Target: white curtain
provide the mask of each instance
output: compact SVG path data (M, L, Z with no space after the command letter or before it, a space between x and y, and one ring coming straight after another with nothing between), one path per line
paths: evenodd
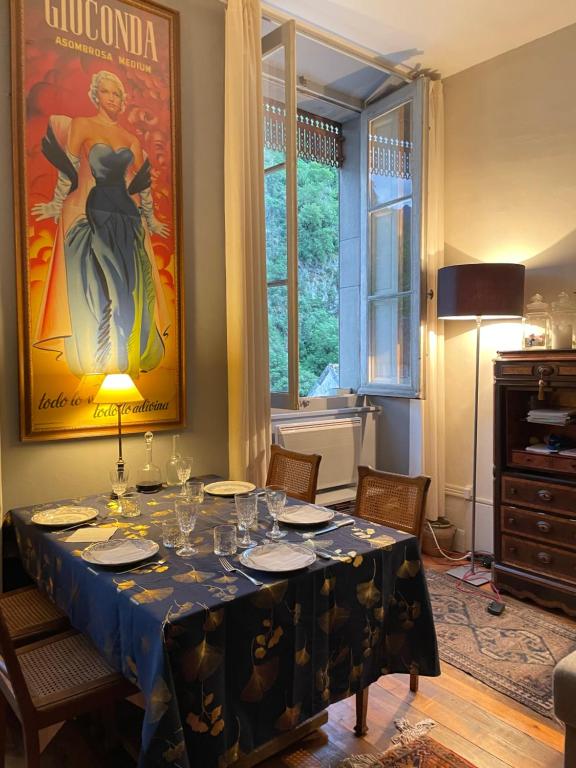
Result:
M444 344L442 321L437 321L436 294L437 271L444 264L444 111L442 82L432 80L429 84L427 184L426 205L426 237L427 279L428 289L433 289L434 297L427 302L427 347L425 364L426 398L423 402L422 427L423 435L423 472L432 478L427 505L427 518L435 519L444 514L445 498L445 431Z
M262 90L261 83L261 10L259 0L228 0L226 16L225 80L225 212L228 378L229 458L229 478L246 479L260 485L264 483L267 468L270 438L270 413L264 199Z

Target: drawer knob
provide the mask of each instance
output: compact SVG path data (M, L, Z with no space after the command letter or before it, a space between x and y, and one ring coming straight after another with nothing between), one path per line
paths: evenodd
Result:
M543 521L538 521L537 523L537 527L540 532L545 533L549 533L552 529L552 527L550 523Z
M513 496L517 494L517 490L515 487L511 486L509 489L509 493L512 497Z
M537 553L537 558L540 563L548 565L552 563L552 558L548 553L542 552Z
M537 493L538 498L543 501L547 502L551 502L554 498L552 493L549 491L545 489L540 489Z
M512 526L513 526L516 524L516 520L513 516L509 516L508 519L508 524Z
M508 546L508 551L513 554L514 553L516 553L518 547L511 545Z

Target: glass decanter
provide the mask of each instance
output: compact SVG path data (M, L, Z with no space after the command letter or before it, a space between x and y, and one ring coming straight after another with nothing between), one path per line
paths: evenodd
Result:
M152 458L152 450L153 432L147 431L144 436L146 447L146 463L138 470L136 488L140 493L155 493L162 489L162 481L160 468L153 463Z
M171 486L180 485L180 482L178 472L178 462L181 457L180 444L180 435L173 435L172 440L172 454L166 462L166 479L167 485Z

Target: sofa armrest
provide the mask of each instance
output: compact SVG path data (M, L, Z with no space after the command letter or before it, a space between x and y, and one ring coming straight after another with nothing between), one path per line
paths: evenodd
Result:
M557 663L553 673L554 707L556 716L566 724L576 728L576 650Z

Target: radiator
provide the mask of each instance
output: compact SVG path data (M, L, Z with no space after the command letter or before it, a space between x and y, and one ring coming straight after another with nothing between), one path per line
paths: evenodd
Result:
M340 419L303 422L291 424L278 424L275 429L276 442L286 449L304 453L318 453L323 457L320 464L318 490L337 488L355 484L362 450L362 418L358 417Z

